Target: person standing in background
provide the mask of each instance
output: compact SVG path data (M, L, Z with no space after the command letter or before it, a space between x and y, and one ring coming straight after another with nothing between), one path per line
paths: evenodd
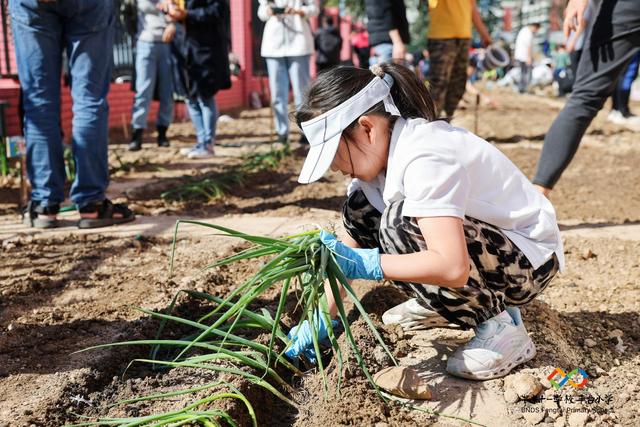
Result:
M520 78L518 82L518 91L522 94L527 92L531 79L533 60L533 55L534 37L540 27L540 23L532 23L521 28L516 37L514 53L514 59L520 71Z
M183 49L185 59L188 96L186 101L190 117L196 130L197 142L195 146L180 150L181 154L193 159L209 158L214 156L215 135L218 113L215 96L219 90L231 88L229 61L230 33L230 9L227 0L184 0L184 9L169 0L161 5L161 9L175 21L184 22L186 30Z
M266 22L264 29L261 48L261 54L266 60L273 113L275 117L276 132L278 141L287 144L289 139L289 129L288 106L290 83L293 89L295 107L302 105L304 95L310 83L310 58L314 50L314 39L308 19L318 15L319 10L314 0L259 0L259 6L257 14L259 19Z
M615 88L619 79L634 56L640 52L640 4L637 0L599 1L593 2L595 19L587 22L584 17L589 5L588 0L569 0L565 13L564 26L565 37L573 30L579 35L586 28L587 32L584 45L571 95L547 132L533 183L542 194L548 196L563 172L568 166L576 152L583 136L591 122Z
M335 28L333 18L330 16L323 16L321 20L322 22L322 26L317 32L314 39L314 43L316 51L316 67L318 72L320 72L340 64L340 54L342 46L342 38L338 30Z
M435 103L437 114L444 112L447 118L451 118L464 94L467 78L467 69L472 33L472 23L480 35L483 45L488 46L491 42L491 38L482 20L474 0L429 0L430 24L428 34L428 49L430 56L430 65L428 78L431 93Z
M365 0L365 9L368 20L369 43L373 51L373 55L370 59L370 65L382 62L387 62L392 60L401 62L405 61L407 50L406 46L410 41L409 25L406 16L406 11L404 0Z
M635 128L640 126L640 118L630 111L629 104L631 89L633 82L637 77L640 64L640 52L634 56L621 77L612 95L612 109L608 116L608 121L622 125L630 125Z
M176 32L175 26L170 19L158 9L159 0L137 0L137 19L135 69L136 73L135 87L136 91L132 113L132 137L129 147L129 151L137 151L141 149L143 133L147 126L147 119L154 92L157 86L160 103L156 118L157 140L157 145L161 147L168 147L170 143L166 135L168 127L173 119L173 80L170 59L170 43Z
M368 33L362 25L359 23L355 25L355 31L352 32L351 39L351 43L354 51L358 59L358 67L369 69L369 64L370 50Z
M108 122L109 108L107 97L110 87L115 16L114 2L101 0L69 1L64 2L52 1L27 2L13 1L9 3L23 109L23 130L26 142L26 155L27 171L32 188L31 199L23 216L23 224L37 228L52 228L58 226L57 215L64 200L65 171L60 123L60 106L62 63L62 50L67 52L71 92L73 102L72 147L76 170L76 175L70 191L70 197L80 213L79 228L94 228L134 221L136 215L123 204L114 204L104 196L109 183L108 150Z

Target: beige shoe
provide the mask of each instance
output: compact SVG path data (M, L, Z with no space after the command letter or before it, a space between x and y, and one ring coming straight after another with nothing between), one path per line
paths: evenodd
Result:
M416 370L410 367L395 366L386 368L377 373L373 377L374 383L382 389L395 396L410 399L431 400L432 394L428 385L418 374Z
M382 320L385 325L398 324L406 331L416 330L440 327L449 328L457 326L446 319L436 312L421 305L416 298L412 298L390 309L383 314Z

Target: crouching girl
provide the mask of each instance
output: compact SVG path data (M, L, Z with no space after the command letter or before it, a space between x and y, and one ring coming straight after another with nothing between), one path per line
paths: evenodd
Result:
M311 146L298 181L308 184L319 179L330 168L352 177L343 211L343 220L348 236L340 243L333 235L323 232L322 241L337 253L336 259L349 279L388 280L411 290L416 297L385 313L384 322L402 323L404 327L454 324L475 330L475 337L448 358L446 370L453 375L473 379L486 379L505 376L516 366L535 357L535 347L524 326L517 307L529 302L541 293L563 264L563 249L553 207L506 156L489 143L465 130L435 119L433 103L428 91L412 73L400 65L382 64L371 70L343 67L333 69L321 75L309 91L307 101L297 112L296 118ZM287 352L289 358L314 352L306 320L289 334L294 342ZM326 337L326 326L320 322L320 337ZM331 314L335 316L335 303L329 300Z

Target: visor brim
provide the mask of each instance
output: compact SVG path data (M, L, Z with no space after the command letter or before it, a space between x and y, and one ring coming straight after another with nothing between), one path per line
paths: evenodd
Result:
M298 179L298 183L306 184L314 182L320 179L327 171L330 167L335 157L341 138L341 132L328 140L321 144L311 146L304 163Z

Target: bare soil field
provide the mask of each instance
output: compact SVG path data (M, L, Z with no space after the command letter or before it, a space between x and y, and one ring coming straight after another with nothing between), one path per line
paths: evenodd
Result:
M491 426L635 426L640 424L640 258L640 141L638 133L606 122L604 111L594 121L572 163L551 196L564 234L567 267L535 302L523 309L524 322L537 347L537 356L507 378L479 383L451 378L445 373L446 356L472 336L470 331L439 329L409 333L383 326L379 320L383 312L406 297L391 285L360 282L355 285L364 305L401 365L417 365L433 388L433 401L384 404L352 361L347 363L339 394L335 394L339 373L334 362L329 366L327 395L316 370L308 370L302 378L289 378L292 389L287 394L298 406L286 404L250 381L233 382L252 402L260 425L279 426L456 426L477 424ZM200 272L200 268L243 247L238 241L206 233L179 238L174 276L169 277L170 229L122 237L108 229L80 235L71 227L47 234L19 228L17 181L7 179L0 188L0 426L55 426L82 422L88 417L134 417L185 407L191 397L179 396L167 400L112 406L115 402L143 395L199 386L228 377L223 374L193 369L155 370L129 361L149 355L149 347L116 347L72 354L89 346L126 340L154 338L160 322L135 308L163 311L182 288L224 297L259 267L252 262ZM186 160L178 151L196 140L190 124L175 124L170 130L172 147L158 149L151 134L140 152L128 153L124 134L114 131L111 138L110 163L112 169L111 198L128 202L143 218L181 217L231 221L239 229L275 217L308 220L308 226L336 220L345 194L345 178L332 172L319 182L305 187L295 182L307 148L294 143L292 152L273 169L252 171L229 188L225 196L212 200L198 198L182 201L162 197L167 191L197 179L222 173L243 162L243 156L271 149L270 112L266 109L245 111L219 123L216 156L212 161ZM479 112L478 133L501 148L529 177L533 175L546 131L561 106L562 100L497 92L498 108ZM354 335L372 372L389 365L361 318L351 309ZM588 373L588 383L582 390L566 386L556 390L547 378L557 367L568 373L578 367ZM177 311L192 319L207 311L207 303L185 297L178 300ZM221 403L240 425L251 425L243 404L226 400ZM273 314L279 297L277 288L255 304ZM467 110L454 119L454 124L474 130L474 113ZM293 306L282 321L290 328L299 320ZM181 330L167 330L168 334L180 335ZM338 339L348 354L344 337ZM270 338L253 336L259 343Z

